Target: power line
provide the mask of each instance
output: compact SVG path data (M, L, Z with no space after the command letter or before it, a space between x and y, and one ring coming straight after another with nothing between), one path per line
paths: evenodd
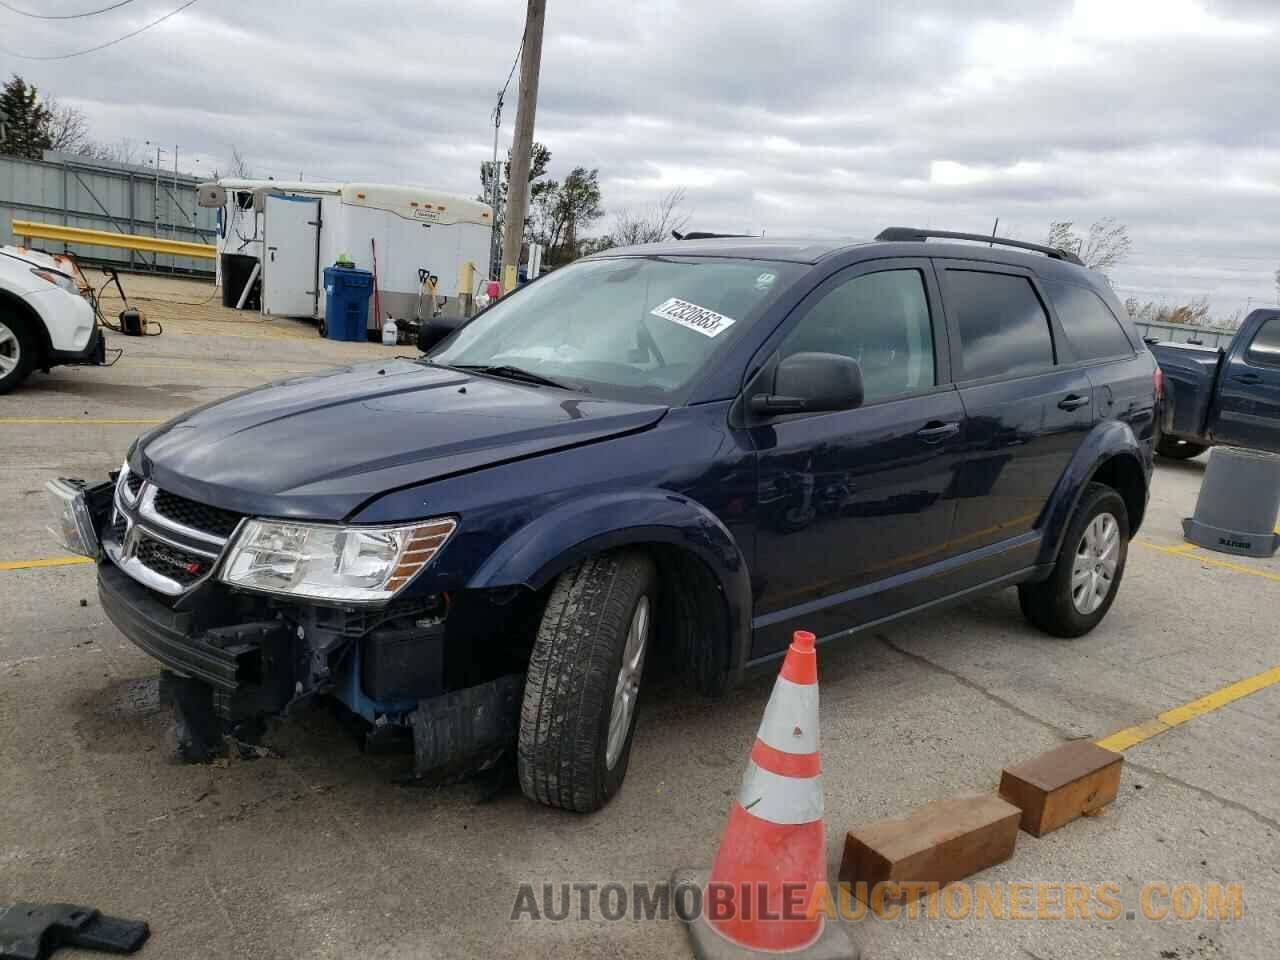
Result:
M69 20L89 17L114 10L133 2L135 0L120 0L108 6L82 13L59 15L42 14L20 9L4 1L0 0L0 6L16 14L27 17L44 20Z
M520 60L524 47L524 40L522 36L522 41L515 57L507 79L498 95L495 111L495 118L499 115L505 96Z
M136 36L165 21L193 5L198 0L187 0L183 4L158 18L130 32L100 44L84 49L65 54L55 55L29 55L17 53L6 49L0 51L17 59L41 61L51 61L68 59L99 51L107 48Z

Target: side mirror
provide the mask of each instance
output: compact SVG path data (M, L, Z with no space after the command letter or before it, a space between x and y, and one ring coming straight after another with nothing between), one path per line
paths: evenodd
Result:
M424 353L455 331L467 323L470 318L459 316L451 316L441 315L421 322L419 326L418 341L418 348Z
M864 397L862 371L858 362L844 355L814 352L794 354L780 361L774 370L772 389L766 393L759 393L749 398L752 413L767 417L796 412L825 412L852 409L862 405Z

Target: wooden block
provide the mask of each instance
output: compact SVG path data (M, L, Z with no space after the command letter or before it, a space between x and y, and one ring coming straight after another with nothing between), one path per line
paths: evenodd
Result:
M848 832L839 877L869 897L877 884L886 881L944 885L1009 859L1014 850L1021 811L993 794L952 797L921 807L905 817L882 820ZM860 881L866 884L863 892L856 886ZM917 895L926 892L917 886Z
M1092 812L1114 800L1118 792L1123 756L1089 741L1074 741L1002 771L999 795L1022 810L1021 829L1039 837L1060 828L1083 814Z

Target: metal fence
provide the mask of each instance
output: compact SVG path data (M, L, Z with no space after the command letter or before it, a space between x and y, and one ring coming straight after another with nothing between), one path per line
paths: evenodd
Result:
M1225 347L1235 335L1235 330L1221 329L1185 324L1170 324L1135 321L1135 324L1142 336L1172 342L1189 342L1213 348Z
M12 219L26 220L203 243L216 243L216 211L196 206L197 179L185 175L46 151L42 161L0 156L0 244L21 242L12 232ZM213 261L121 250L93 245L44 243L37 245L53 252L71 252L85 262L137 270L209 276L213 271Z

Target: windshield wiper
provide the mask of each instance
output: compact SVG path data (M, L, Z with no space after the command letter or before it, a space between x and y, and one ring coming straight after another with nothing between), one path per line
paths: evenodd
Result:
M470 371L533 384L565 389L569 389L565 384L532 371L519 367L507 364L490 365L470 364L449 364L452 368L460 370Z

